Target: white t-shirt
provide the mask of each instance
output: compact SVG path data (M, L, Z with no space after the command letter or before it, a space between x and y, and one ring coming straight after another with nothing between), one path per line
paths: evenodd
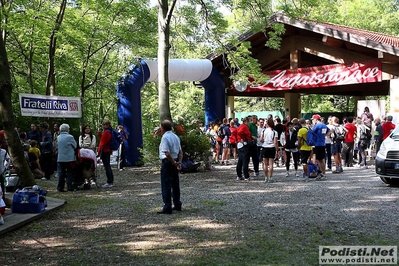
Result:
M3 192L2 193L2 189L0 185L0 207L5 207L6 205L2 197L1 196Z
M262 142L260 142L261 135L263 131L265 128L258 127L257 130L257 146L261 147L262 146Z
M263 142L262 147L266 148L270 148L275 147L274 140L276 138L278 138L278 132L270 128L266 128L263 132Z
M10 161L11 161L10 157L7 151L3 149L0 149L0 174L2 174L7 170L10 165Z
M325 143L327 144L331 144L332 142L331 136L330 134L326 134L325 139ZM330 130L330 132L333 132L335 127L334 125L328 124L327 126Z

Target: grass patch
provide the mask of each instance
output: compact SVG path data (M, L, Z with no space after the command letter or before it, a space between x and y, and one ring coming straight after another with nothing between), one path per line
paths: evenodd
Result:
M209 200L201 200L200 202L206 207L212 207L225 206L227 203L223 201Z

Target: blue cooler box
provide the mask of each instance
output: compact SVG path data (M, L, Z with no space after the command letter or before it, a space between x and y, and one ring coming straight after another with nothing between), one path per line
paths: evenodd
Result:
M46 195L46 191L42 189L23 188L22 190L18 190L14 193L13 197L12 206L12 213L39 213L44 212L46 207L47 207L47 203L45 195Z

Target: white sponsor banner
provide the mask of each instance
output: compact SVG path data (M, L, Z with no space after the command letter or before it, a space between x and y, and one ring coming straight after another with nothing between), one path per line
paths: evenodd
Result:
M373 264L378 265L397 264L397 246L319 246L319 265L330 264L339 264L343 265L352 264L362 264L360 265Z
M81 107L81 102L79 97L48 96L44 95L30 94L24 94L20 93L19 96L21 111L22 116L41 117L56 117L75 118L79 118L82 116Z

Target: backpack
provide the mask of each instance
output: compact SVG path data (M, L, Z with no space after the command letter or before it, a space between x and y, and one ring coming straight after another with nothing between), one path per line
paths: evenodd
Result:
M212 136L209 137L209 138L211 146L214 147L215 147L217 143L216 139Z
M224 139L226 135L225 134L224 129L225 125L223 124L221 124L218 128L217 133L218 137L221 137L219 138Z
M311 162L307 163L308 167L308 171L307 176L310 178L316 178L318 174L318 165Z
M370 129L366 129L366 133L368 141L369 139L370 141L372 137L371 130Z
M367 130L363 125L360 129L361 134L360 135L360 140L364 140L367 141L371 139L371 134L370 130Z
M183 173L187 173L196 172L198 167L202 164L200 163L195 163L185 154L184 153L183 158L181 165L181 172Z
M305 140L306 144L309 146L314 146L316 143L317 137L315 132L309 127L308 129L307 136Z
M115 151L119 149L121 143L121 139L120 139L118 131L117 131L113 129L106 129L110 131L111 135L111 141L109 145L110 149L113 151Z
M335 124L333 134L332 132L331 136L334 142L342 142L345 138L345 136L346 134L341 125L336 125Z

